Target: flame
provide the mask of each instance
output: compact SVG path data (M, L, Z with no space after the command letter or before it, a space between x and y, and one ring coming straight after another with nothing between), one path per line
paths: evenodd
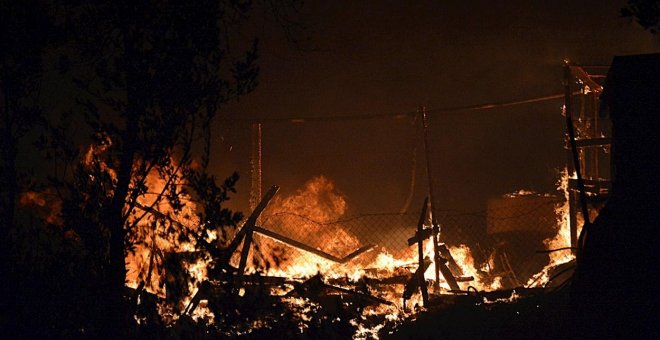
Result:
M266 226L271 223L284 225L282 232L286 235L298 235L303 231L321 239L320 248L326 252L340 256L356 249L359 245L358 238L339 224L331 223L341 218L347 209L346 199L335 187L334 183L325 177L319 176L309 181L291 196L274 199L264 219ZM365 277L377 279L400 275L411 277L418 267L419 258L417 245L410 246L398 256L394 256L382 248L366 260L361 259L342 264L338 264L313 254L309 254L261 235L254 238L258 239L260 249L266 253L276 253L282 256L278 265L266 270L267 275L304 279L320 272L327 279L345 278L354 283ZM471 286L480 290L492 290L501 287L501 277L489 277L489 270L478 270L470 248L466 244L450 247L452 255L465 274L474 277L473 281L460 282L462 290ZM403 289L403 285L394 289L380 289L371 293L396 303L394 306L380 306L370 311L397 320L401 315L403 307L399 302ZM299 224L285 224L281 217L292 211L296 212L307 223ZM434 260L433 238L424 241L424 257ZM429 283L436 280L432 263L423 275ZM413 306L421 304L421 296L415 293L410 301ZM444 291L451 289L441 275L440 288ZM365 334L373 334L364 329ZM337 240L344 240L343 244Z
M575 172L569 177L568 169L564 168L560 176L558 183L557 190L563 194L564 198L563 203L556 208L555 212L557 219L557 223L559 227L557 233L553 238L549 238L543 241L547 249L550 250L571 247L570 219L569 194L568 184L570 178L576 178ZM550 259L549 263L538 273L532 276L525 286L538 287L544 286L550 279L550 270L561 264L566 263L575 259L575 257L569 248L564 250L549 252ZM578 235L581 230L582 222L578 217Z
M490 278L485 275L492 266L483 265L485 266L481 271L477 269L471 250L467 245L461 244L462 245L454 246L449 248L450 252L461 269L466 276L472 276L475 280L468 282L460 283L463 289L467 289L469 285L481 291L492 291L501 288L501 277Z
M268 214L272 223L284 225L284 232L290 235L299 234L303 229L306 234L313 234L318 241L318 246L327 253L336 254L346 254L355 250L360 244L358 238L347 231L343 226L331 223L341 219L346 212L348 207L345 196L337 190L333 182L324 176L318 176L305 183L304 187L300 189L294 194L285 198L275 197L270 206ZM287 224L285 218L287 213L292 212L301 217L295 225Z
M333 221L341 217L347 210L346 197L335 188L335 184L331 180L324 176L318 176L306 182L303 187L294 194L285 198L277 197L274 199L270 206L271 213L294 211L301 215L315 221Z
M246 270L249 273L261 272L269 276L278 276L301 281L321 272L325 280L342 279L348 286L365 278L380 279L398 276L411 277L418 267L417 245L410 246L398 256L391 255L383 248L373 250L369 256L363 256L343 264L334 262L313 254L295 248L263 235L255 234L253 241L260 251L252 251ZM322 251L341 257L357 249L361 244L358 237L339 222L348 210L347 200L331 180L322 175L309 180L301 189L286 197L275 197L270 206L263 214L259 224L264 226L277 225L282 228L278 232L294 239L302 234L311 234L318 243L313 246ZM377 314L390 322L398 322L409 314L401 303L404 285L388 285L376 287L368 286L370 294L391 301L393 305L380 305L365 307L360 318L349 321L358 329L355 338L375 338L384 325L367 326L364 319ZM482 291L492 291L502 287L502 277L492 275L495 261L493 253L485 263L477 263L469 246L464 244L450 246L449 251L465 276L473 276L473 281L459 282L462 291L472 287ZM544 241L548 250L570 246L570 230L568 212L568 171L563 170L557 189L565 195L564 203L556 208L558 230L557 235ZM137 224L143 229L144 243L169 251L195 251L194 243L177 241L176 236L158 234L159 222L153 217ZM166 201L155 205L157 210L177 222L180 227L194 230L199 224L194 213L195 206L187 196L181 196L188 203L183 211L175 211ZM129 270L129 285L135 286L145 278L145 269L149 263L151 251L150 247L142 247L126 259ZM180 306L186 306L202 281L206 279L209 260L201 259L184 266L191 278L188 288L190 295L182 298ZM550 253L550 262L540 273L531 278L528 285L547 283L550 269L573 259L570 250ZM305 299L291 297L284 299L297 310L302 318L299 331L305 331L305 315L309 316L320 307ZM192 314L193 319L213 322L215 316L202 301ZM149 175L147 182L150 192L158 192L167 182L156 173ZM163 295L160 277L155 274L147 288L152 292ZM433 238L424 241L424 256L434 260ZM421 305L421 294L415 293L407 304L413 306L412 313ZM432 283L435 279L434 263L424 273L425 280ZM161 314L174 319L172 309L162 307ZM144 205L154 204L153 198L144 196L139 202ZM449 287L441 276L440 293L448 291ZM276 294L282 294L286 291L282 288L270 292ZM234 265L238 262L238 251L231 260ZM293 216L299 223L294 224L286 221ZM217 237L210 231L209 239ZM524 190L515 194L524 195Z
M112 145L112 141L109 136L102 134L96 134L97 142L89 146L82 162L82 163L86 168L91 169L97 166L100 172L108 175L113 182L117 182L117 176L116 171L105 162L101 156L107 152Z
M136 213L129 216L128 223L132 224L136 222L136 231L131 241L134 245L133 251L129 252L126 257L126 286L136 289L142 282L147 291L164 298L166 288L163 283L165 280L164 255L168 253L183 252L196 252L195 243L183 237L199 229L201 223L195 212L197 207L188 194L180 193L178 198L185 204L181 209L175 209L167 199L157 200L158 196L168 184L168 177L156 170L152 170L147 176L145 182L148 193L137 198L138 206L151 207L159 214L136 208ZM182 262L183 268L190 277L188 291L190 296L180 297L180 306L186 306L196 291L199 284L207 278L206 268L211 259L199 259L193 263ZM193 318L205 316L212 317L200 306L195 311ZM182 180L180 174L175 174L175 180L180 184ZM207 239L211 240L216 236L211 233ZM137 221L143 215L142 219Z
M306 182L304 186L288 197L275 197L262 218L267 224L280 226L280 232L294 238L302 234L309 235L314 235L313 246L327 253L342 257L357 249L360 245L358 238L347 230L340 224L332 223L342 218L347 210L347 205L345 196L337 190L333 182L324 176L318 176ZM294 277L309 277L319 272L328 273L332 272L338 275L345 275L349 272L341 269L336 263L314 255L286 246L275 240L259 235L255 239L264 258L260 262L258 258L252 261L250 271L256 271L265 265L269 268L267 275Z

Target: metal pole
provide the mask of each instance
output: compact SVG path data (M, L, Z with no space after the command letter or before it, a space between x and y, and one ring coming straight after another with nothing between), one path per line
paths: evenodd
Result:
M429 133L429 127L427 114L425 106L420 106L419 112L422 116L423 124L424 148L425 150L426 166L429 190L429 198L431 210L431 217L433 231L434 261L435 276L434 291L437 295L439 292L439 279L440 267L439 263L440 259L438 247L438 241L439 227L436 220L435 199L432 173L431 166L430 154L428 137Z
M425 265L424 260L424 253L423 244L424 240L422 236L424 223L427 216L428 202L429 198L426 196L420 217L417 227L417 231L418 239L417 237L418 251L418 262L420 270L418 279L423 301L423 306L428 308L428 293L424 276L424 269Z
M251 128L252 138L251 168L251 186L250 205L250 209L254 210L262 198L262 127L261 123L254 123Z
M586 232L590 223L584 183L582 177L580 160L576 143L575 132L571 115L572 115L572 91L571 87L572 77L569 61L565 59L564 64L564 91L565 103L564 110L567 129L570 144L572 152L573 164L576 172L580 203L584 221L582 232L581 232L577 241L578 255L581 244L586 234ZM574 228L571 224L571 233L573 234L577 232L572 229ZM571 246L576 246L572 244Z

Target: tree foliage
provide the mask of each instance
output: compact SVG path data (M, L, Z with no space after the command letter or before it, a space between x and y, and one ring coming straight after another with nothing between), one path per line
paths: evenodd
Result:
M20 142L37 124L42 116L42 110L36 102L40 95L43 65L43 53L50 37L46 34L52 23L45 14L46 10L40 2L32 1L1 1L0 6L0 68L0 294L3 298L0 304L0 330L10 326L11 314L17 312L14 308L19 304L18 291L22 286L17 279L25 271L14 262L21 259L13 252L15 248L16 217L17 205L20 192L32 184L28 177L25 167L21 167L19 156L22 152Z
M136 3L119 1L93 4L86 2L63 4L72 15L66 18L64 26L71 37L72 50L76 52L71 58L77 58L89 68L76 76L76 83L86 94L78 99L84 109L86 122L92 131L96 148L103 151L93 153L91 163L78 168L76 178L82 179L68 183L72 200L89 221L75 224L85 228L92 227L91 231L80 231L81 234L102 235L99 258L104 261L103 281L107 283L107 330L121 329L130 316L123 300L126 278L125 258L142 240L136 228L148 214L137 207L148 202L146 210L159 208L165 202L176 215L187 205L180 197L198 192L211 202L198 212L200 221L214 221L212 228L234 225L240 217L221 209L220 204L233 189L233 181L227 186L218 186L214 181L184 181L184 177L205 174L209 156L208 142L210 123L222 103L247 93L256 86L256 41L252 42L243 58L232 59L228 47L234 43L228 39L247 16L251 6L250 2L232 1L172 2L148 1ZM163 183L155 192L149 192L148 177L156 174ZM194 168L195 152L201 148L201 152ZM165 226L162 231L171 235L173 228ZM181 234L178 241L195 238ZM77 191L87 196L78 198ZM161 218L160 224L168 222Z
M40 307L52 320L35 328L46 317L23 325L24 334L46 335L39 330L60 330L50 334L65 336L123 336L131 334L127 325L134 324L135 305L127 304L125 287L127 274L126 259L140 251L150 253L148 264L138 269L137 277L148 286L164 265L167 252L189 248L207 251L215 245L204 242L201 247L196 243L215 231L220 245L243 216L222 206L234 190L238 173L220 182L209 172L211 124L220 107L228 101L244 96L257 86L257 39L242 34L240 28L250 17L256 5L250 1L99 1L52 1L3 2L2 7L2 121L2 184L15 183L17 146L20 139L41 125L42 131L35 144L49 164L50 172L39 193L11 185L11 192L2 198L2 214L22 211L19 232L13 239L19 265L27 269L7 280L35 283L20 294L36 299L19 308L25 312L14 320L29 320L28 312ZM38 106L38 86L45 73L42 63L45 58L61 78L72 78L77 98L69 98L71 108L60 113L49 107L43 115ZM40 202L53 202L55 219L30 216L31 209L47 209ZM269 10L278 9L277 17L282 19L282 9L292 4L267 3ZM20 209L14 206L20 196L27 193L33 198ZM51 303L38 303L49 293L60 296ZM3 245L8 234L3 228ZM169 245L164 247L159 241L166 240ZM45 240L40 244L34 237Z
M643 28L653 34L657 34L660 29L660 0L628 0L626 6L621 9L621 15L625 18L633 19Z

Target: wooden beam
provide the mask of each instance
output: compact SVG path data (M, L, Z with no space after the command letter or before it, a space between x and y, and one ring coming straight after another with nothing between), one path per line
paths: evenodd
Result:
M438 245L438 249L441 256L445 259L447 263L449 268L455 276L463 276L464 274L461 268L457 264L446 245L447 244L441 243L439 244Z
M404 289L403 298L405 300L409 300L420 285L419 277L424 275L425 271L429 268L432 261L427 257L425 257L414 274L408 281ZM425 280L421 284L425 285Z
M418 230L413 237L412 237L407 240L408 244L408 246L411 246L418 242L421 238L422 241L427 239L432 236L433 233L432 228L423 228L421 232Z
M324 283L324 287L327 289L354 296L360 299L366 300L373 303L380 304L393 305L395 304L387 300L382 299L375 296L359 292L344 288L330 285Z
M367 294L348 289L327 284L323 281L320 274L317 274L297 286L286 294L285 297L289 297L296 294L302 297L313 299L321 295L329 295L326 291L334 291L342 294L346 294L358 299L372 303L392 305L394 304L389 301Z
M424 272L419 272L419 270L417 274L418 284L421 290L423 301L423 306L426 307L428 306L428 293L424 277ZM427 210L429 197L427 196L424 201L423 207L420 216L417 227L417 235L421 236L423 231L423 225L427 216ZM423 239L420 238L417 242L418 248L418 261L420 268L424 263L424 258Z
M452 291L460 291L460 287L459 287L457 282L450 269L446 265L446 260L438 254L435 259L436 265L439 269L448 285Z
M280 187L276 185L273 185L262 199L258 205L252 213L246 222L246 223L251 225L255 225L259 217L268 205L277 192L279 191Z
M602 92L603 86L594 81L590 75L580 66L570 65L569 67L571 72L575 77L579 79L590 88L593 92Z
M244 232L245 235L237 274L239 283L241 279L244 272L248 256L251 248L253 228L254 228L257 220L272 199L279 190L279 186L273 185L257 206L245 223L242 229L239 233ZM229 248L228 255L230 258L236 248Z
M435 272L435 276L434 291L436 294L440 294L439 286L440 278L439 278L441 270L440 265L445 266L440 255L438 245L439 247L439 233L440 235L439 225L435 219L435 215L432 215L432 229L433 233L432 235L434 256L434 260L435 266L434 265Z
M375 246L371 244L358 248L358 249L342 258L339 258L331 254L327 253L298 241L292 239L285 236L258 226L255 226L252 231L274 239L293 247L316 255L331 261L339 263L345 263L365 252L372 249Z

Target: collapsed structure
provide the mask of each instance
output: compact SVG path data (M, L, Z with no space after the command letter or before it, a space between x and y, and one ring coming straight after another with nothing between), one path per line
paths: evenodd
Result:
M253 199L253 212L227 245L205 244L212 257L204 260L208 269L193 288L179 281L182 273L190 268L176 264L182 262L199 263L199 253L171 253L167 261L173 264L166 280L167 298L172 305L183 296L189 296L182 306L173 311L175 319L185 320L207 305L221 306L228 296L241 298L296 299L313 302L337 315L342 315L349 309L358 314L371 306L383 316L397 318L399 314L418 307L430 307L465 297L470 304L492 301L507 303L521 297L544 294L546 282L565 290L573 268L572 253L578 253L579 263L575 278L573 299L580 315L586 315L585 325L594 325L600 317L615 319L622 314L603 307L614 299L630 298L634 303L624 310L637 318L639 325L649 325L650 316L640 313L653 305L641 295L655 291L648 268L633 259L651 259L657 264L658 255L654 252L658 242L657 211L660 207L657 193L660 188L660 138L656 132L660 126L659 55L616 58L605 83L604 68L565 64L565 114L568 125L568 170L564 177L565 201L554 196L520 192L491 200L488 204L486 236L497 240L493 252L476 263L468 246L462 245L450 247L443 242L439 224L429 212L429 200L424 202L415 228L408 228L406 239L389 240L404 247L402 256L394 258L340 225L324 230L313 227L307 231L326 234L320 243L310 244L288 234L286 229L269 228L266 224L283 218L275 214L266 219L260 217L280 189L274 185L260 200ZM311 255L315 261L301 269L296 261L274 258L277 265L260 271L250 260L255 243L262 251L278 252L283 248ZM626 283L630 277L642 277L642 290L631 294ZM548 249L550 262L546 265L548 257L530 255L541 247ZM583 222L586 236L578 238ZM521 262L529 266L520 271ZM261 180L257 192L261 196Z

